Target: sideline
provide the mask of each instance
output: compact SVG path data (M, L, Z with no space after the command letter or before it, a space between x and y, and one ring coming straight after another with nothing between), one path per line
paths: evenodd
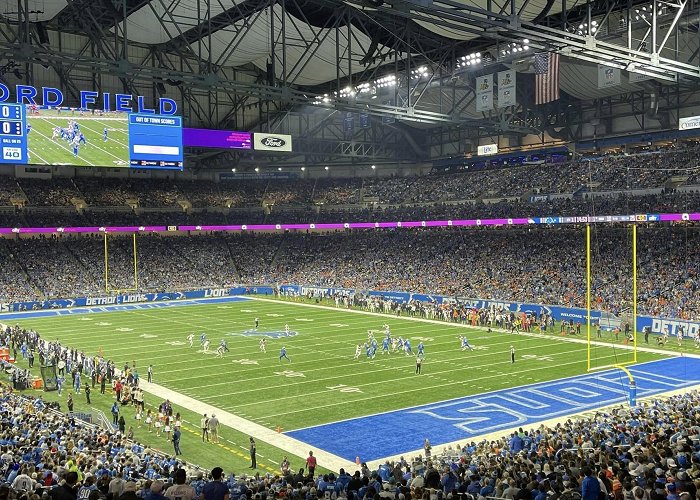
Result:
M311 447L306 443L227 412L223 410L157 384L140 379L138 387L159 398L167 399L175 404L186 408L201 415L205 413L209 415L215 414L223 426L227 426L253 437L257 440L263 441L301 459L305 460ZM314 448L313 451L320 466L335 472L342 468L348 471L357 466L355 463L320 449Z

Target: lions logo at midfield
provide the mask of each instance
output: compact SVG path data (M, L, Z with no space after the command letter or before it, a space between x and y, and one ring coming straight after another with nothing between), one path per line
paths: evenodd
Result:
M258 337L267 337L273 339L277 339L297 336L298 332L294 330L263 330L249 329L239 333L230 333L229 335L235 336Z

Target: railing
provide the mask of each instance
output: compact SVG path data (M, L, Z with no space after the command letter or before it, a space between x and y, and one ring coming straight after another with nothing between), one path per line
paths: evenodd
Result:
M93 408L93 410L96 422L96 425L108 431L113 432L115 429L114 425L108 418L103 411Z

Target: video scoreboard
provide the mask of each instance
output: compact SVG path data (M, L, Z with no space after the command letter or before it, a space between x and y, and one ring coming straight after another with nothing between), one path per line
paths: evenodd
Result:
M1 162L5 163L27 163L26 124L24 105L6 104L1 104L0 109L0 143L2 154Z
M10 164L58 165L183 170L182 120L179 116L97 110L83 110L72 108L46 108L22 104L0 103L0 163Z

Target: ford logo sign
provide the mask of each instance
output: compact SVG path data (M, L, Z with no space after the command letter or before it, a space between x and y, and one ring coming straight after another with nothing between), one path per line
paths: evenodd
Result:
M278 148L284 147L286 145L286 141L280 138L276 137L265 137L260 140L262 145L267 147Z

